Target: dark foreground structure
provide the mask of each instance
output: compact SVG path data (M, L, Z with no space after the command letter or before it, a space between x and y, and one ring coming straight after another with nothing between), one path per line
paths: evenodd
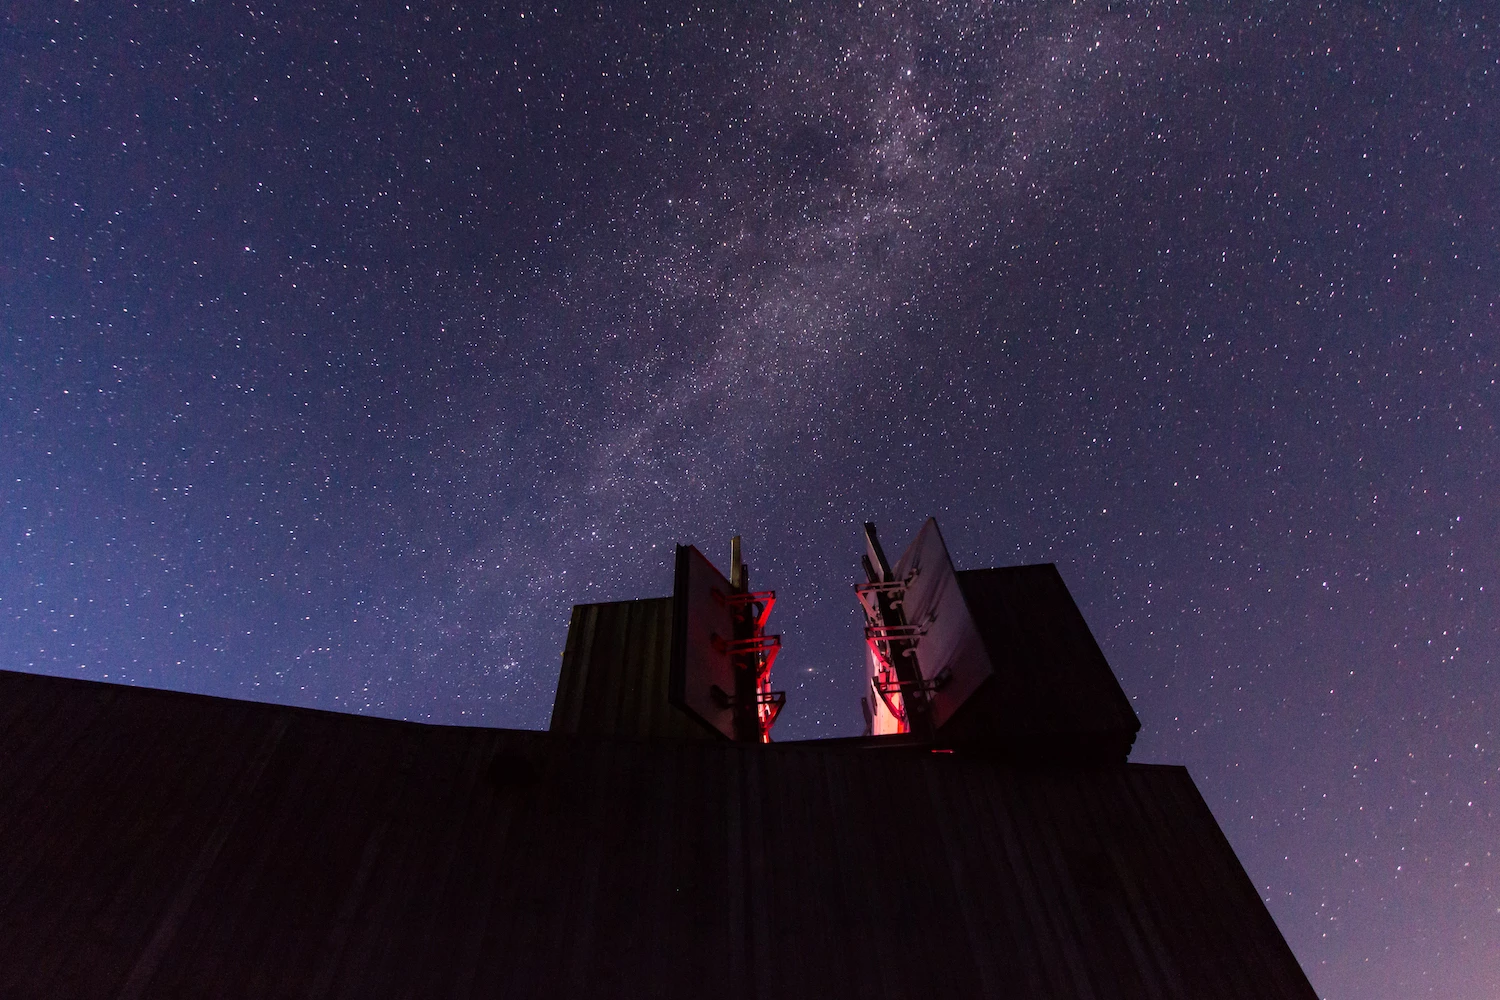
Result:
M1048 764L996 745L899 735L775 745L705 737L668 718L668 735L598 736L579 720L620 717L620 698L590 702L580 664L601 672L610 635L645 629L643 662L666 662L670 607L637 601L575 613L593 632L570 636L571 690L561 690L552 733L432 726L0 671L0 997L382 998L386 997L1001 998L1314 998L1312 989L1184 769L1105 758Z

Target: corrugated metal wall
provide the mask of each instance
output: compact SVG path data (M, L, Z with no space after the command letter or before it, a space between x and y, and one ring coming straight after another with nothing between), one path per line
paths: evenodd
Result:
M427 726L0 672L0 997L717 997L1055 997L1310 998L1315 996L1184 770L1163 766L1021 771L980 757L850 741L775 745L594 739L568 735Z
M553 732L638 738L717 739L719 735L669 702L673 598L662 598L580 605L573 608L550 727Z

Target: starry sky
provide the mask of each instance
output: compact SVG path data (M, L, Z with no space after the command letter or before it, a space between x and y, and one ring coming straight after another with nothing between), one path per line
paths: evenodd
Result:
M36 3L6 5L0 32L0 667L448 723L544 727L571 604L668 593L673 543L692 542L726 565L729 535L743 534L753 584L778 590L780 739L859 734L862 657L854 583L866 518L898 552L929 513L938 517L959 568L1056 561L1144 724L1134 760L1186 763L1321 996L1483 998L1500 995L1500 554L1500 230L1500 26L1486 5L998 3L505 7L422 4Z

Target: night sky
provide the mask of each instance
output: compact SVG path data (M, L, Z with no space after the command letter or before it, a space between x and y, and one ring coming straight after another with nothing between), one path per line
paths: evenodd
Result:
M897 553L929 514L938 517L959 568L1056 561L1144 724L1133 759L1186 764L1321 995L1340 998L1500 996L1500 432L1500 26L1481 4L1309 4L1248 17L1170 4L890 4L513 8L405 4L6 4L0 53L0 667L447 723L545 727L571 604L669 593L672 544L692 541L725 566L730 534L743 534L754 586L776 588L783 739L859 734L862 647L853 590L866 518Z

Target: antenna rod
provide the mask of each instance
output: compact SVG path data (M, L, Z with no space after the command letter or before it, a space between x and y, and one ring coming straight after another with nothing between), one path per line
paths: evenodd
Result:
M730 575L730 584L733 591L742 593L748 592L748 572L742 558L741 536L736 535L731 538Z

